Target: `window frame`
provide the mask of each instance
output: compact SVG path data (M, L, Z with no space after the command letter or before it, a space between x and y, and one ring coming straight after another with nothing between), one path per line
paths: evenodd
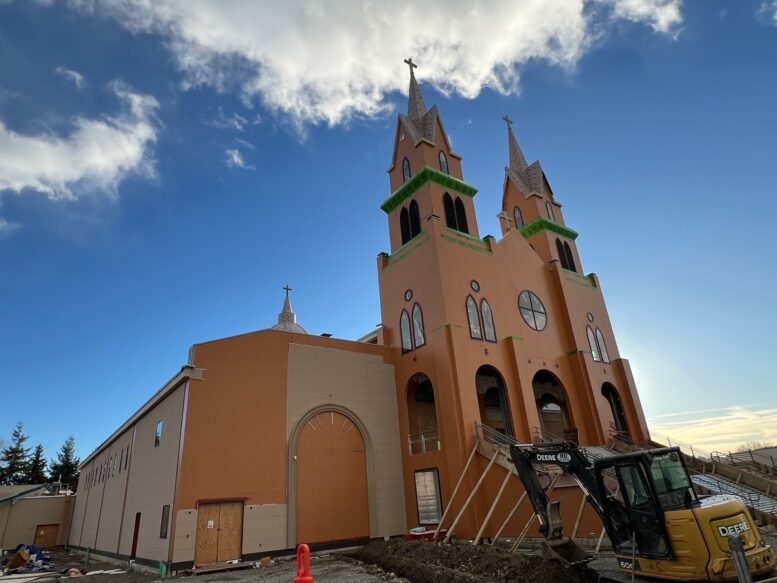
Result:
M409 212L407 207L402 207L400 211L400 217L399 215L400 225L400 231L401 241L403 245L410 241L411 237L411 233L409 216Z
M170 505L168 504L162 506L161 514L160 527L160 539L167 539L169 531Z
M600 328L597 327L595 333L600 355L603 363L610 364L611 362L604 337L603 333L602 333Z
M556 237L555 242L556 240L556 248L562 268L569 270L568 262L565 250L560 238Z
M413 306L411 316L411 320L412 342L415 349L421 348L426 344L425 337L425 329L422 309L419 303L415 302ZM420 322L421 342L418 343L417 331L415 326L416 320L416 314L418 314Z
M407 183L410 179L412 177L412 173L409 160L407 157L404 157L402 163L402 169L403 183Z
M586 326L586 333L592 357L594 362L601 362L601 356L599 352L599 349L594 332L591 326Z
M448 162L447 157L444 152L440 150L438 157L440 167L440 171L446 175L450 175Z
M521 209L516 205L513 210L513 218L516 229L522 229L525 225L523 218Z
M568 241L564 241L563 245L569 270L577 273L576 265L572 251Z
M546 329L549 320L548 311L541 299L536 293L528 289L524 289L519 294L517 303L518 303L519 312L527 326L534 331L540 332ZM528 294L530 307L528 308L521 307L521 297L524 293ZM537 327L536 313L540 313L545 316L545 320L544 324L541 328ZM535 323L533 327L522 310L526 309L530 311L532 315L532 321ZM536 298L539 303L542 307L542 311L536 310L532 301L532 297Z
M443 196L443 202L446 225L449 228L457 230L457 225L456 216L453 199L449 192L445 192Z
M480 320L480 311L477 302L471 294L468 294L467 298L465 301L465 309L467 316L468 326L471 339L483 340L483 328L482 323ZM474 315L477 321L477 337L473 332L473 323L472 319L473 313L470 312L470 305L474 307Z
M162 441L162 437L164 428L164 419L158 421L155 428L154 441L154 448L160 447Z
M497 343L497 338L496 329L493 311L488 301L485 297L481 299L480 306L480 315L482 323L482 327L483 339L489 342ZM484 304L488 311L491 328L493 334L493 338L489 338L488 331L488 327L486 324L486 316L484 310Z
M548 216L548 217L551 221L556 222L555 213L552 204L550 200L546 201L546 212Z
M416 498L416 507L418 522L419 525L424 525L439 524L442 519L444 510L444 506L439 478L439 469L436 467L430 467L426 468L420 468L414 471L414 487ZM420 474L433 475L433 484L436 497L438 516L436 521L426 520L422 520L421 515L421 510L419 504L418 486L417 475Z
M469 234L468 223L466 214L466 210L460 196L456 196L454 203L455 214L456 218L457 230L465 234Z
M412 326L410 316L405 308L403 309L400 315L400 344L403 354L413 351L412 330ZM405 337L405 331L403 327L405 321L407 324L407 337ZM405 339L407 338L409 344L409 348L405 346Z

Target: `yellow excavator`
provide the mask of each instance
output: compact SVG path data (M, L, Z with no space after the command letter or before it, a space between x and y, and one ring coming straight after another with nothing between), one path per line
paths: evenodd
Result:
M552 466L573 477L602 521L615 552L619 569L631 574L677 581L730 581L738 579L729 545L729 535L739 535L748 567L753 577L770 573L777 563L775 552L762 538L743 501L736 496L722 495L701 497L696 493L679 448L652 449L598 459L591 464L576 444L569 442L554 443L522 444L510 446L511 457L533 507L540 520L540 530L545 538L543 553L568 563L586 562L592 558L572 540L564 536L558 501L550 501L539 482L537 471Z

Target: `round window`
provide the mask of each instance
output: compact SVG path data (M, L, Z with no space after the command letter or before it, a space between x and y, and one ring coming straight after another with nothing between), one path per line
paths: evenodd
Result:
M405 301L409 301L412 299L413 295L413 293L411 289L407 289L404 294L404 297Z
M542 302L533 292L527 291L520 292L518 303L521 314L526 323L533 329L539 331L543 330L546 326L547 322L547 315L546 310Z
M594 317L592 313L588 312L587 314L587 318L589 322L593 322L594 321Z
M480 286L478 282L476 280L472 280L470 284L472 290L476 292L477 292L480 290Z

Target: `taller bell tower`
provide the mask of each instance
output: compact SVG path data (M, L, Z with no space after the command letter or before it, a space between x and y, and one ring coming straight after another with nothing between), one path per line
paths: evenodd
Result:
M478 190L464 180L461 156L453 151L437 107L427 108L415 75L416 64L407 59L410 72L407 113L398 115L389 175L391 193L381 206L389 222L390 251L379 255L378 264L384 344L393 348L408 525L434 525L440 518L477 442L476 434L502 435L525 442L541 439L569 439L585 445L606 443L613 431L625 432L638 442L647 439L647 428L627 361L619 357L597 276L584 274L576 246L577 233L565 225L561 207L539 162L528 163L517 141L511 119L507 118L508 155L501 211L501 238L480 235L473 200ZM491 477L457 526L457 537L472 537L480 528L502 478ZM473 486L489 460L476 456L463 478L464 487ZM518 534L522 528L520 512L504 533Z

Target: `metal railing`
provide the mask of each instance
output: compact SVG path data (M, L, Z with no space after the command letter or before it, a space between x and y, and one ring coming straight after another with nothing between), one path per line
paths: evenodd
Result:
M441 450L441 444L438 430L434 429L429 431L408 435L408 443L409 451L411 455Z

